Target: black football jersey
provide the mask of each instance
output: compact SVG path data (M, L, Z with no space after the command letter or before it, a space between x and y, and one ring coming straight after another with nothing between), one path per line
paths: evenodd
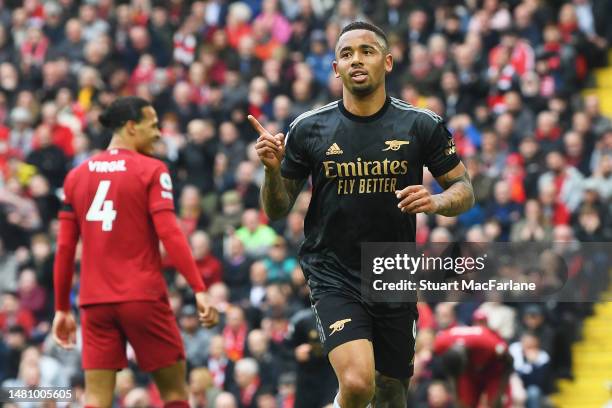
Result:
M314 298L327 291L340 290L360 297L360 274L361 242L414 242L416 231L416 215L402 213L397 206L399 201L394 193L408 186L422 184L424 165L436 177L447 173L459 163L453 140L441 117L428 110L417 108L398 99L388 96L384 105L375 115L366 117L354 115L347 111L341 100L302 114L291 124L286 139L286 153L281 165L281 173L284 178L304 179L311 175L313 188L311 201L305 220L305 240L300 249L300 262L307 278Z

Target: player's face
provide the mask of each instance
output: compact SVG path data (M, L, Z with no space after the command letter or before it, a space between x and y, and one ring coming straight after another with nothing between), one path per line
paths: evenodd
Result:
M392 56L386 51L373 32L368 30L353 30L343 34L340 38L336 47L336 59L332 64L336 77L341 78L345 89L356 96L367 96L384 84L385 74L392 71Z
M149 106L143 108L143 119L135 125L136 135L136 147L137 151L143 154L150 155L154 153L154 143L159 140L161 136L157 115L154 108Z

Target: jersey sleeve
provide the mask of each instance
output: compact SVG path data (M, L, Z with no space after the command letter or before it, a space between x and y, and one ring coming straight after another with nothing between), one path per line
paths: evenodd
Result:
M153 169L148 185L148 207L151 214L164 210L169 210L174 211L173 192L172 180L167 168L163 163L159 162Z
M290 127L285 140L285 154L281 164L281 175L286 178L295 179L305 179L309 175L311 166L309 165L307 152L305 148L305 135L303 123L297 123Z
M74 210L73 184L74 172L76 170L72 170L66 177L64 181L63 190L63 197L62 204L60 210L58 214L58 218L61 219L76 220L76 216Z
M429 138L424 142L425 150L425 158L424 163L428 168L434 177L442 176L451 170L461 162L456 153L455 143L451 134L442 121L435 121L433 128L430 132Z
M55 301L55 310L68 311L70 308L70 294L74 269L74 261L76 249L79 238L79 228L73 206L73 188L74 170L67 175L64 181L62 205L58 215L59 221L59 229L54 262L53 273Z

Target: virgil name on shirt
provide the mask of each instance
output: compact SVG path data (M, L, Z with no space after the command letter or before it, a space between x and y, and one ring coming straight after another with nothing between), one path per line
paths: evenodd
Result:
M422 184L424 165L436 177L447 173L459 163L452 137L444 125L442 118L430 111L416 108L396 98L388 98L380 111L369 117L354 116L344 108L342 101L336 101L317 109L304 113L293 122L286 137L286 151L281 167L283 178L302 179L312 176L313 194L305 222L305 240L300 251L300 261L311 286L313 297L328 290L344 290L359 296L361 242L413 242L416 234L416 215L402 213L397 207L398 201L394 192L407 186Z

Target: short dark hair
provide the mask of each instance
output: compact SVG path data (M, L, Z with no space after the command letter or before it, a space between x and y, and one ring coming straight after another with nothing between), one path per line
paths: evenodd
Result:
M356 21L350 23L343 28L338 38L340 38L344 33L355 30L366 30L370 31L374 33L384 41L384 49L387 50L388 48L388 40L386 35L384 31L379 27L375 25L368 22L362 21Z
M133 96L129 96L127 97L121 97L112 102L99 117L99 122L105 127L113 131L114 131L124 126L129 120L133 120L137 122L141 121L143 118L142 108L152 106L150 102L142 98Z

